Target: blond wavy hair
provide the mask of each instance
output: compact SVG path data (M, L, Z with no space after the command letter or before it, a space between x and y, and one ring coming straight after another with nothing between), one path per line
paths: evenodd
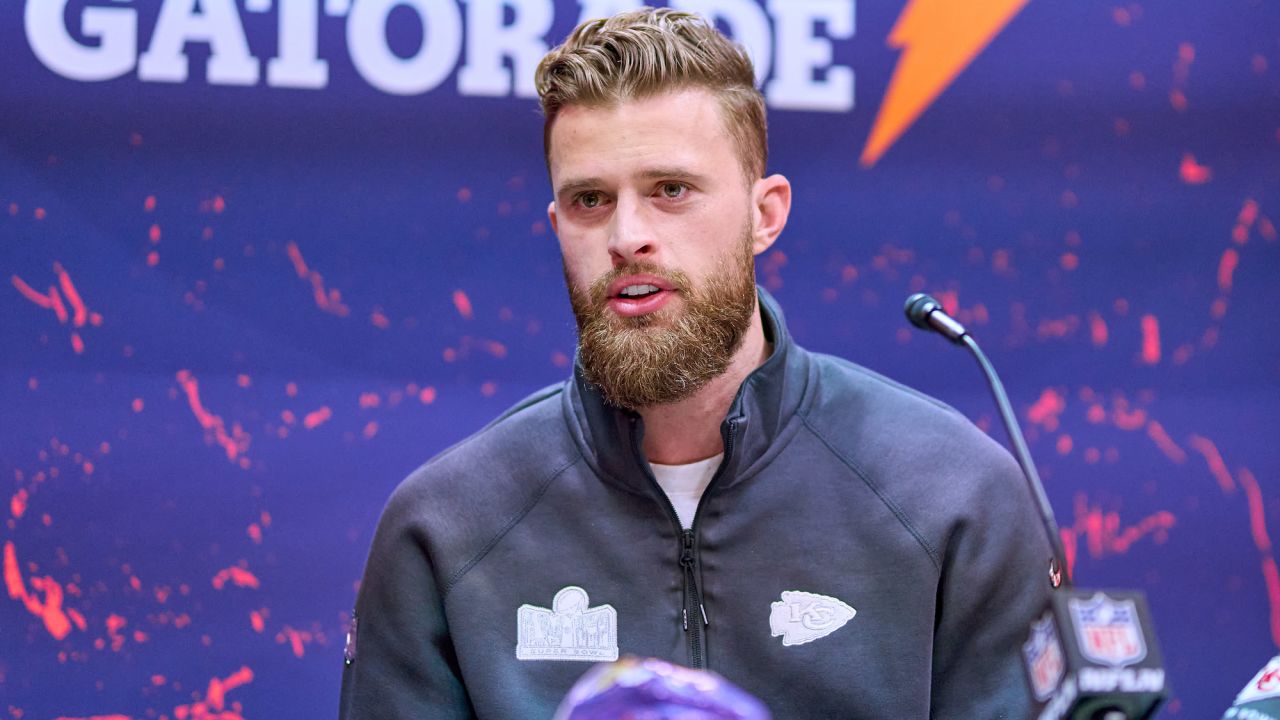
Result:
M549 160L551 129L560 110L567 106L608 107L677 90L698 87L709 91L718 99L725 126L737 146L743 169L749 183L763 176L767 162L767 129L764 97L756 87L752 62L742 46L732 42L699 15L668 9L643 8L606 18L585 21L560 45L544 56L536 71L535 81L545 119L543 148Z

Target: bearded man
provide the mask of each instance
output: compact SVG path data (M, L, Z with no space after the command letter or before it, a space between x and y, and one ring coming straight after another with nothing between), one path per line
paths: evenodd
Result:
M1029 704L1018 653L1032 617L1048 599L1045 565L1051 556L1028 492L1010 455L952 409L851 363L806 351L792 343L777 304L754 284L753 258L774 244L788 220L791 185L780 175L766 175L765 110L747 54L696 15L647 9L582 24L540 63L536 80L546 118L545 149L554 197L549 209L581 338L573 377L525 400L475 435L425 464L395 491L380 521L359 594L340 701L342 718L546 719L589 664L627 654L715 670L762 699L777 718L1025 718Z

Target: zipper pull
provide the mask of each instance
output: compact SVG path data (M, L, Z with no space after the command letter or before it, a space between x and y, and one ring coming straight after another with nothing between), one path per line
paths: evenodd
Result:
M688 607L689 590L690 584L697 594L698 608L702 618L704 627L709 626L709 620L694 575L694 560L693 553L694 535L692 531L687 529L682 532L683 548L680 563L684 571L683 592L684 597L682 611L684 629L687 633L688 627L687 613Z

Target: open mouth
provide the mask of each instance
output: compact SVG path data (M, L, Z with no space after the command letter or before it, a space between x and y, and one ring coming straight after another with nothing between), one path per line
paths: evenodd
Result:
M629 300L635 300L649 297L662 291L658 286L650 284L633 284L625 287L617 293L617 297Z
M636 317L656 312L677 292L670 282L657 275L643 274L634 274L619 278L610 285L608 295L608 305L617 314L624 317Z

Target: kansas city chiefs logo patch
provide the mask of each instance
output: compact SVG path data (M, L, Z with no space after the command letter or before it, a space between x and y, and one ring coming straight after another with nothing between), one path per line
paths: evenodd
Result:
M802 591L782 591L781 600L771 603L770 622L771 636L776 637L781 636L783 646L794 646L814 641L830 634L842 627L855 616L857 611L851 606L836 598Z

